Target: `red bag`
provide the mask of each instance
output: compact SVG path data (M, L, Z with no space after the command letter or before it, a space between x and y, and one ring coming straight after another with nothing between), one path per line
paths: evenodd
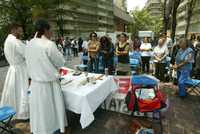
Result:
M133 87L132 85L132 90L128 92L128 93L125 100L126 100L126 103L129 110L133 111L146 112L150 112L160 109L164 107L166 107L166 96L159 90L155 90L154 88L155 92L155 97L152 99L144 99L146 100L138 98L137 98L135 94L136 89L141 88L141 86L139 85L134 85Z
M139 112L149 112L157 110L161 108L161 104L159 99L158 98L150 99L143 100L138 98L138 102Z
M127 108L132 111L136 111L134 110L138 109L137 106L137 101L136 103L137 99L135 93L135 91L136 89L142 87L139 85L135 85L137 86L132 86L132 90L128 92L126 97L125 100L126 105L127 103Z
M125 102L127 105L128 110L134 111L135 110L134 107L136 102L136 98L134 93L131 92L133 91L129 91L127 94L126 99L125 97Z
M162 108L166 106L166 97L160 90L156 90L155 93L156 95L154 99L148 99L144 100L139 98L137 99L138 103L139 111L142 112L149 112L157 110Z
M164 94L159 90L157 90L156 95L157 99L158 97L161 103L161 108L163 108L167 106L166 102L167 100L167 98L165 94Z

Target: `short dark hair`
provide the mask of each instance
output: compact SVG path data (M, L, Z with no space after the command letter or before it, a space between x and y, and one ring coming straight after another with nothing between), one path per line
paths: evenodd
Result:
M166 32L162 32L161 34L160 32L160 37L167 36L167 33Z
M134 39L139 39L139 36L135 36Z
M120 36L122 35L127 38L128 37L126 33L121 33Z
M94 35L97 37L97 33L93 32L91 32L90 34L90 38L91 40L93 34Z
M35 30L38 32L37 37L40 37L44 34L45 30L50 30L51 26L50 28L50 25L47 20L43 19L40 19L36 21L35 26Z
M18 23L13 23L9 25L9 30L11 33L11 31L22 27L22 25Z

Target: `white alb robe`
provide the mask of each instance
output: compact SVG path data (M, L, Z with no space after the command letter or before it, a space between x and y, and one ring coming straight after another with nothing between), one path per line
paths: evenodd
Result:
M28 69L28 73L32 80L30 88L31 93L30 94L30 118L31 132L34 134L51 134L57 130L60 129L61 132L64 132L64 129L67 124L66 114L65 112L63 96L59 80L59 73L58 69L64 65L65 61L62 55L57 48L56 44L46 38L46 37L42 36L42 38L33 38L29 43L26 48L25 55Z
M28 119L29 117L29 108L27 99L28 95L27 96L28 84L28 77L26 65L24 56L25 44L24 44L12 34L9 34L5 42L4 46L4 50L6 58L10 66L7 73L6 79L4 85L1 101L1 106L9 106L13 107L16 111L16 119Z

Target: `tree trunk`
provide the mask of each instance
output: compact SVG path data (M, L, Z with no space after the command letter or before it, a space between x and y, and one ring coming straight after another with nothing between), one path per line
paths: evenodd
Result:
M176 15L177 11L175 9L172 14L172 26L171 35L172 41L173 43L175 39L176 27L177 23L176 19Z
M163 13L163 20L164 32L167 32L168 22L167 24L166 11L167 0L164 0Z
M173 43L174 43L176 31L177 20L176 16L177 14L177 10L180 4L181 0L174 0L173 3L172 17L172 25L171 30L172 28L171 32L171 36Z
M186 19L186 25L185 34L185 38L187 38L188 33L191 20L193 12L194 7L196 2L196 0L190 0L190 2L188 4L187 14Z
M164 23L163 21L164 27L164 32L168 32L167 31L169 27L170 17L172 10L172 4L173 0L164 0L164 12L163 19Z

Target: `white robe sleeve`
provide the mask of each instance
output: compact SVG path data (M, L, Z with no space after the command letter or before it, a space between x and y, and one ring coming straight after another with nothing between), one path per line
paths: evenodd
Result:
M58 49L57 50L56 44L52 43L51 42L49 50L48 55L53 65L58 69L64 66L65 62L63 55L62 55Z

